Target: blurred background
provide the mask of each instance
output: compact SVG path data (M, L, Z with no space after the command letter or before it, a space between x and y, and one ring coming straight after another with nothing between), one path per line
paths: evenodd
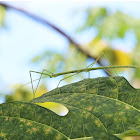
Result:
M92 63L103 53L98 62L94 67L112 65L136 65L140 66L140 14L140 2L132 2L128 1L120 2L112 2L104 1L94 2L86 0L87 1L64 1L31 2L0 2L0 66L0 103L17 100L22 101L30 101L33 97L31 84L25 84L31 81L29 73L30 70L41 72L44 68L52 73L62 72L77 69L85 68ZM90 78L93 78L105 76L123 76L136 88L140 88L140 69L114 69L107 72L103 70L94 71L90 72ZM65 85L65 84L81 80L88 77L88 73L82 73L66 79L69 75L61 76L54 78L47 77L42 79L36 94L36 97L41 95L52 89L56 88L61 79L66 78L61 82L59 86ZM32 73L32 78L36 79L41 76L38 74ZM36 88L37 80L33 83Z

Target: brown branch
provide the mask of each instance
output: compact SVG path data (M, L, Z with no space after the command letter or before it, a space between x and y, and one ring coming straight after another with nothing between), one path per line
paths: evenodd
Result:
M1 5L8 9L12 9L25 15L29 17L37 22L38 22L46 26L49 26L65 37L78 48L78 50L82 52L88 56L89 58L93 58L95 60L98 58L93 57L90 52L85 49L84 47L79 44L69 35L55 25L48 21L49 20L44 19L41 17L29 12L26 10L16 7L6 3L0 2L0 6ZM97 62L102 66L98 60ZM106 73L107 75L109 74L107 73Z

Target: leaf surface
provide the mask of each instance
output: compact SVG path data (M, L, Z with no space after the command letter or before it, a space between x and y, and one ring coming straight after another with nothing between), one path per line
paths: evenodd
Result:
M34 100L34 102L42 102L46 101L47 97L49 97L53 95L62 94L64 95L66 93L80 93L95 94L107 97L116 99L128 104L134 107L139 110L140 108L140 89L136 89L131 86L127 80L123 77L98 77L100 78L90 79L85 79L81 81L75 83L69 84L65 86L58 88L46 93L39 97Z
M49 126L45 125L29 120L21 118L13 117L0 117L0 133L0 137L1 137L12 140L34 140L39 139L44 140L49 138L50 140L53 139L62 139L66 140L68 138L53 128Z
M104 131L104 129L103 125L99 123L97 118L90 114L85 112L82 117L79 110L75 108L76 109L71 109L72 112L67 115L67 117L61 117L57 115L48 109L42 107L35 104L16 101L17 102L11 102L5 103L0 105L0 121L2 125L0 127L0 137L5 138L11 139L17 137L16 139L20 139L24 132L24 136L23 139L27 140L33 138L34 139L42 138L43 140L48 139L67 139L72 138L70 139L75 139L80 137L82 139L91 139L96 140L97 137L101 138L106 135L106 138L111 138L114 140L118 140L118 138ZM87 126L86 131L88 132L84 132L83 125ZM33 132L34 129L37 132ZM33 137L34 134L36 138Z
M22 119L33 122L41 127L43 132L49 127L53 133L56 133L61 136L60 139L66 138L67 139L82 139L109 140L107 139L115 140L120 139L111 134L120 134L127 132L133 128L138 129L140 125L140 115L138 98L139 96L139 89L134 89L128 82L125 78L121 77L104 77L100 78L92 79L87 79L55 89L31 101L32 103L18 102L13 102L5 103L0 105L0 119L3 123L3 117L8 117L8 121L11 118L16 118L18 123ZM59 103L67 107L69 111L66 116L60 117L50 110L33 103L45 103L43 102L54 102ZM17 123L12 129L14 130L17 127ZM49 140L49 134L47 138Z
M78 82L61 87L47 93L46 93L40 97L33 100L32 102L42 102L51 101L60 103L64 105L69 109L70 113L77 109L76 114L81 114L81 118L86 115L89 119L91 116L95 117L99 120L95 122L99 126L103 126L105 131L113 134L117 134L122 133L129 130L131 126L136 128L140 126L140 113L139 109L140 105L139 103L140 99L140 94L139 89L136 89L132 87L124 77L100 77L102 78L90 79L85 79L79 82ZM87 128L90 128L84 124L85 131L85 133Z

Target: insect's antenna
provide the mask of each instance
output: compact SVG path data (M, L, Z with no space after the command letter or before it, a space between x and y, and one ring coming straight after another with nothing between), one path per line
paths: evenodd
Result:
M19 87L20 88L21 88L31 83L32 82L29 82ZM40 79L39 77L38 79L35 79L31 81L34 82ZM42 78L42 79L47 77L45 76L43 77Z

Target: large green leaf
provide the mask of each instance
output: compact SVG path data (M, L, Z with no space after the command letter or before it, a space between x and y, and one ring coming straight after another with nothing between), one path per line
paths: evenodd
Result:
M36 140L38 139L43 140L47 140L49 138L50 140L53 139L62 139L64 140L68 138L53 128L47 125L41 124L34 121L29 120L21 118L15 117L9 117L5 116L7 117L0 117L0 125L0 139L5 138L5 139L14 140Z
M39 139L43 140L50 139L48 140L57 139L62 139L62 140L70 138L74 138L85 137L82 139L92 139L94 140L105 138L105 140L112 139L112 140L116 140L120 139L104 131L105 129L103 125L99 122L98 118L90 113L86 112L83 112L82 116L81 114L81 110L80 109L71 107L71 112L65 117L61 117L59 116L47 109L39 106L35 104L22 102L14 101L16 102L12 102L1 104L0 107L0 137L6 138L11 140L12 139L20 140L21 138L27 140L32 138L33 139Z
M99 123L101 123L104 127L105 131L106 131L113 134L119 134L131 129L130 127L139 127L140 125L140 110L139 112L140 104L139 105L140 97L140 90L138 89L133 88L124 77L100 77L102 78L90 79L85 79L79 82L67 85L44 94L38 98L35 99L31 102L42 102L51 101L61 103L65 105L72 113L75 108L79 110L80 110L81 117L82 115L83 117L83 113L91 113L91 114L90 118L93 114L94 118L95 116L99 119ZM76 113L78 114L78 110Z
M90 96L89 94L95 94L112 98L119 100L128 104L138 109L140 109L140 89L136 89L131 86L127 80L123 77L98 77L100 78L90 79L85 79L81 81L64 86L57 89L57 88L51 91L44 94L38 98L35 99L34 102L43 102L47 101L50 96L59 94L63 94L63 95L60 96L65 96L64 94L67 93L86 93Z
M0 105L0 122L3 124L0 133L1 137L5 136L6 138L10 138L9 133L11 132L16 134L12 137L15 137L21 133L26 133L27 137L30 133L25 132L36 130L39 135L36 134L36 139L40 138L41 134L48 139L56 139L56 137L59 139L75 139L79 138L83 139L106 140L115 140L120 139L111 134L116 134L119 136L123 133L128 132L133 128L138 129L140 125L140 115L138 99L139 99L139 90L132 87L125 78L121 77L101 77L103 78L90 79L86 79L76 83L71 84L58 88L47 93L31 101L32 103L19 102L13 102L5 103ZM33 103L40 102L55 102L60 103L64 105L69 109L69 113L65 116L61 117L49 110ZM27 123L31 123L33 127L28 128ZM25 120L24 124L20 125L20 120ZM48 128L50 128L48 134L45 135L45 133ZM15 129L19 129L19 133L13 132ZM54 138L52 137L52 133L55 134ZM8 131L5 127L8 126L9 130ZM130 132L125 135L131 135ZM39 127L42 127L40 132ZM11 129L9 128L11 124ZM22 126L22 129L19 128ZM6 126L4 127L4 123Z

